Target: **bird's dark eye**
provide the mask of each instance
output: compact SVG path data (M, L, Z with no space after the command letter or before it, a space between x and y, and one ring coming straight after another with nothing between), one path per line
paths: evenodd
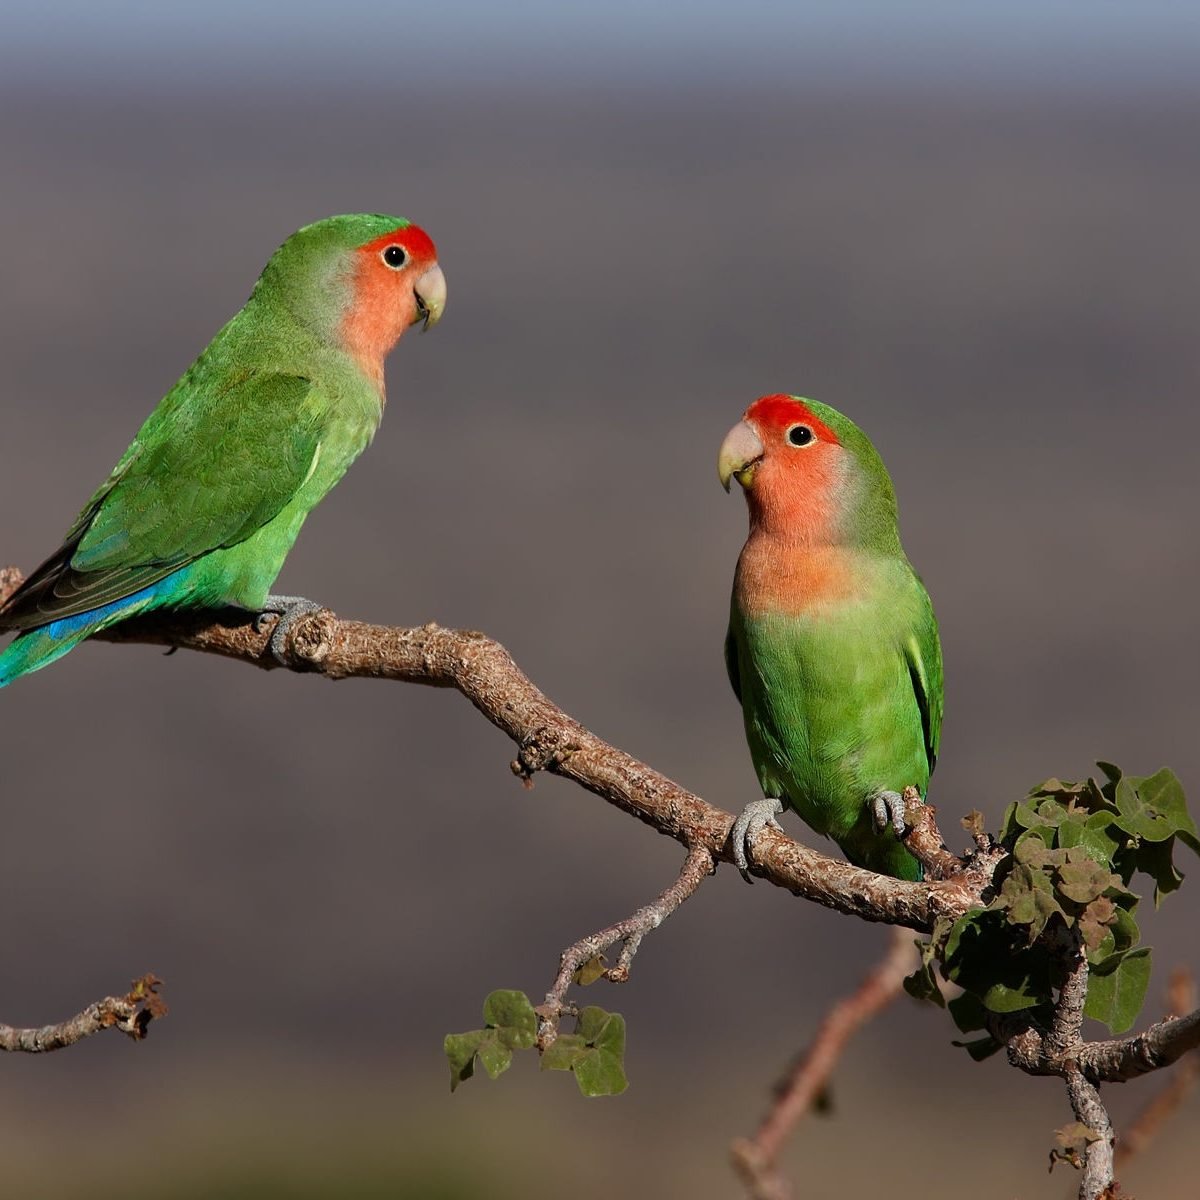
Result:
M390 267L394 269L400 269L406 264L408 256L405 250L400 245L391 245L384 250L382 256L384 262Z
M814 435L812 430L808 426L800 424L792 427L787 431L787 440L791 445L799 447L805 446L811 443L814 439Z

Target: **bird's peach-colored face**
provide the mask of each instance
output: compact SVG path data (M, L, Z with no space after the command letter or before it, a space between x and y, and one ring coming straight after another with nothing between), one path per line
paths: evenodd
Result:
M446 285L433 241L420 227L411 225L397 229L357 248L354 257L351 301L343 318L342 333L346 345L366 373L382 382L383 359L409 326L421 322L429 329L440 320L446 303Z
M721 483L727 488L735 478L746 493L753 523L760 527L801 536L828 529L834 519L844 451L835 433L802 400L778 394L759 398L746 411L741 422L730 431L722 445L718 464Z

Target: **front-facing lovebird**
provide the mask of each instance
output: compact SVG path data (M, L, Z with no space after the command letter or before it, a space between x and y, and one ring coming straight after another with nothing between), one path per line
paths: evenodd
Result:
M61 546L0 608L0 629L19 633L0 655L0 687L55 660L88 636L130 616L159 608L236 607L279 615L271 641L276 655L294 617L317 606L298 597L270 596L269 591L307 516L371 441L384 411L384 359L407 327L438 322L447 292L433 242L421 228L393 215L359 214L330 217L296 231L271 257L243 308L223 327L146 420L131 445L68 530Z
M726 490L735 478L747 496L750 529L736 568L725 654L729 677L742 706L746 736L764 797L747 805L732 834L735 857L745 872L747 847L786 805L792 808L817 832L831 836L853 864L905 880L921 879L921 866L898 839L904 828L903 789L913 785L924 798L937 755L943 709L943 671L938 631L929 596L901 547L893 485L876 448L852 421L827 405L785 394L755 400L725 439L719 454L719 477Z

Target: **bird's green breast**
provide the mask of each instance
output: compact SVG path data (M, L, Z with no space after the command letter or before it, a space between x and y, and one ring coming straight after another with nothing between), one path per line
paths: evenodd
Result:
M732 625L747 738L764 793L787 800L813 828L842 842L856 834L866 815L867 798L883 790L900 791L911 784L925 794L930 770L920 709L915 695L905 645L920 614L920 585L905 560L846 550L855 560L842 565L855 586L828 603L810 602L782 612L779 606L755 606L735 589Z

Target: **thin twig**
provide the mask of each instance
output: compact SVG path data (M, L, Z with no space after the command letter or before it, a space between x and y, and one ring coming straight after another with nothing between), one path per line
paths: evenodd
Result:
M519 750L512 769L526 781L543 769L567 778L690 848L705 847L716 860L733 862L729 836L735 819L631 756L603 741L558 708L522 673L503 646L478 632L447 630L432 624L416 628L399 628L340 620L326 610L298 620L286 638L285 659L289 669L321 674L328 678L370 677L456 688L490 721L514 740ZM950 880L914 883L889 878L816 853L769 827L755 842L752 856L754 873L811 901L866 920L901 925L928 933L938 916L956 918L979 902L995 864L983 857ZM163 612L125 622L95 636L103 640L159 644L218 654L272 670L278 665L267 647L270 630L256 631L247 613L224 613L225 624L209 612L177 614ZM0 570L0 601L20 583L19 570Z
M839 1000L827 1013L810 1044L798 1055L776 1087L773 1104L752 1138L736 1140L731 1149L733 1164L753 1200L790 1200L791 1188L775 1167L783 1144L826 1087L837 1062L853 1034L901 994L904 978L916 967L917 955L913 938L903 929L894 929L887 954L862 981L854 993Z
M0 1050L11 1052L43 1053L65 1048L108 1028L117 1028L135 1040L145 1039L150 1021L167 1015L167 1006L158 992L162 982L151 973L133 982L130 993L120 997L109 996L90 1005L80 1013L62 1022L33 1028L19 1028L0 1024Z
M632 960L645 934L656 928L694 894L705 878L712 874L715 866L711 852L703 846L689 851L678 877L655 901L639 909L631 916L579 940L563 951L558 974L542 1005L536 1009L539 1015L538 1046L543 1050L555 1041L558 1022L566 1007L565 996L576 973L582 965L597 957L619 940L624 944L616 965L603 971L598 975L614 983L623 983L629 979Z
M1191 1053L1183 1057L1167 1084L1146 1106L1119 1137L1115 1153L1115 1167L1121 1168L1150 1143L1166 1121L1179 1107L1200 1079L1200 1054ZM1180 967L1173 971L1168 988L1168 1001L1170 1012L1183 1013L1197 1006L1197 991L1195 982L1188 969Z

